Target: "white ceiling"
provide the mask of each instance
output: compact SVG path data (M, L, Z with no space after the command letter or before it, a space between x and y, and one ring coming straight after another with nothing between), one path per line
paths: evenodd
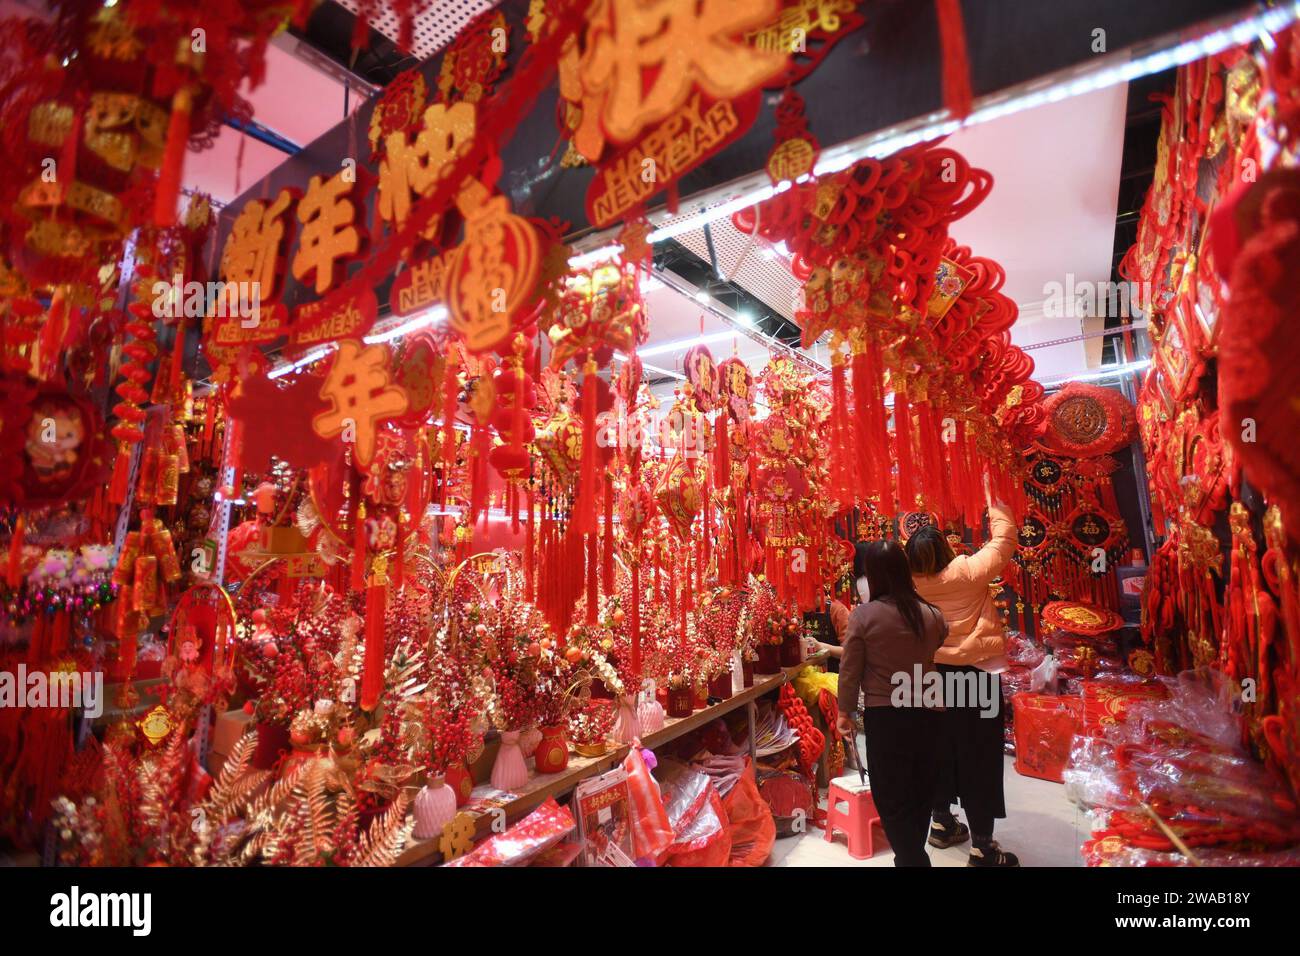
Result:
M1044 318L1042 308L1046 282L1066 283L1068 273L1079 281L1109 281L1124 134L1127 86L1117 86L1003 118L956 133L946 143L964 155L972 165L990 170L995 184L987 199L969 216L955 223L949 233L975 254L999 262L1008 274L1003 291L1016 302L1022 312L1012 331L1013 342L1023 348L1081 333L1080 318ZM748 239L724 219L711 225L719 265L723 272L788 318L798 286L782 259L762 240L746 249ZM649 347L698 336L702 306L671 288L658 288L646 294L652 320ZM1088 365L1084 342L1028 350L1036 364L1035 378L1047 381L1083 371ZM763 347L740 335L739 354L753 365L761 365L769 355ZM678 237L693 253L708 258L702 229ZM676 354L659 354L648 361L680 371L682 350ZM722 319L705 314L704 335L713 335L729 328ZM709 344L717 359L731 355L729 343Z

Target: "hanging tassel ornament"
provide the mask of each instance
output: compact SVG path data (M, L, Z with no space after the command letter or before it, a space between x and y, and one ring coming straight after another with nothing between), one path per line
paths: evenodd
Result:
M606 595L612 595L614 591L614 554L615 546L613 513L614 497L614 488L612 474L606 470L604 488L604 527L601 586Z
M598 454L596 446L596 399L598 366L594 358L589 357L584 365L584 377L582 387L582 456L575 522L581 533L593 535L596 531L597 516L596 501L597 494L596 469Z
M385 625L387 578L387 559L381 555L376 557L372 576L366 592L366 614L364 659L360 699L360 706L363 711L371 712L378 706L383 690L383 672L385 661Z
M954 118L963 118L970 113L972 106L972 96L965 27L960 0L935 0L942 60L942 80L943 102Z
M895 424L895 457L897 461L898 473L897 497L900 511L906 512L916 508L916 489L914 473L911 406L904 387L899 382L895 390L894 416Z
M155 194L154 225L161 229L174 225L177 200L179 195L183 165L188 144L193 95L189 85L183 85L174 93L166 141Z
M359 487L354 483L355 496L353 500L357 502L354 524L354 534L353 557L351 567L350 589L354 592L361 592L365 587L365 576L367 557L367 550L366 511L364 503L360 499Z

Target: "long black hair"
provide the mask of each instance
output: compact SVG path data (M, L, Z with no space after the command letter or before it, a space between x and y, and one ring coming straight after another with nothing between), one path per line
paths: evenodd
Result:
M915 588L907 556L899 545L891 540L859 542L855 548L854 577L866 575L871 601L890 600L898 609L909 629L919 638L924 634L924 622L921 605L934 606L920 597Z
M954 551L945 535L931 524L920 529L907 540L906 554L912 573L923 576L937 574L945 570L955 557Z

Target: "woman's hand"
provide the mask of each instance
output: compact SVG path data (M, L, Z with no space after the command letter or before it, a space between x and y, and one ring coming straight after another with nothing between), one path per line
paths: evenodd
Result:
M842 646L823 642L817 640L817 652L827 654L833 657L841 657L843 650Z
M853 738L856 733L856 728L850 716L842 712L837 715L836 725L836 729L841 737L846 737Z

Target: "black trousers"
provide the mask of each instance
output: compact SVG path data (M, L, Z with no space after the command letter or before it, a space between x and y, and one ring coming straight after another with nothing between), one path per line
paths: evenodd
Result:
M996 714L986 717L978 700L952 701L945 699L945 709L940 719L940 738L938 742L938 770L933 805L935 815L951 813L951 804L960 801L973 837L987 839L992 836L995 819L1006 817L1003 782L1004 770L1004 709L1002 704L1000 675L990 674L974 667L937 664L937 669L946 680L949 673L961 674L969 682L970 675L980 681L991 681Z
M935 750L941 717L939 713L917 707L876 706L864 708L863 716L868 768L873 797L883 827L895 854L895 865L929 867L930 861L925 849L930 823L930 807L935 788Z

